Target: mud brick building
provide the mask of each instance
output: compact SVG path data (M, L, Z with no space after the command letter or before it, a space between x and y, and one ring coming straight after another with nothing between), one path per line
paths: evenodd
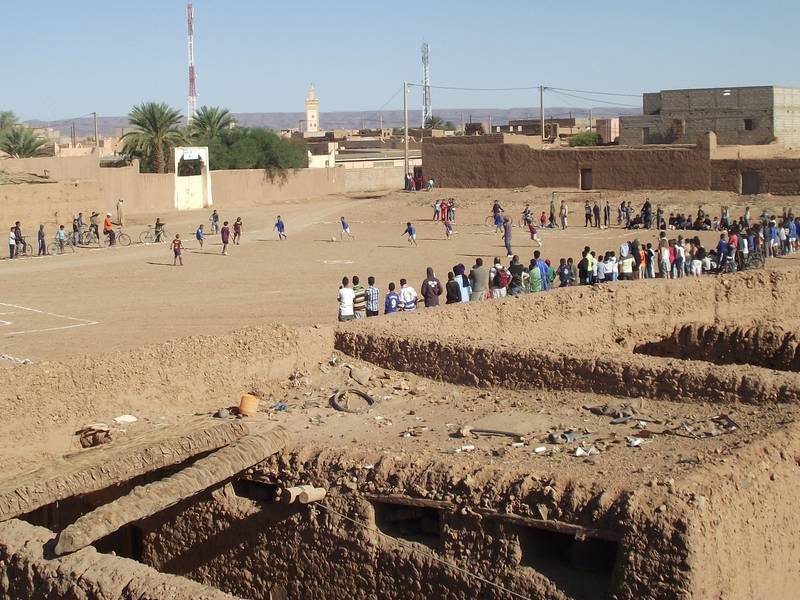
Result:
M714 131L721 145L757 145L775 142L788 147L800 147L800 88L770 86L691 89L670 90L643 94L643 115L621 118L620 143L624 145L690 143L703 133Z
M423 144L423 164L426 176L433 177L440 186L458 188L519 188L527 186L561 189L600 190L642 190L655 189L727 191L745 195L765 194L784 195L800 194L800 158L730 158L718 148L715 134L707 132L697 137L695 144L679 144L570 148L543 148L532 145L528 136L501 134L426 139Z

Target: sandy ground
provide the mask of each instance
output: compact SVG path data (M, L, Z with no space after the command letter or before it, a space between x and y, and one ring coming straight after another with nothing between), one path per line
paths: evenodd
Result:
M199 223L207 223L208 211L161 215L171 233L180 232L188 245L184 267L173 267L169 246L135 244L127 248L83 249L72 255L2 261L4 283L0 303L0 354L36 361L128 348L193 334L219 334L242 326L276 322L292 325L335 322L337 289L343 275L375 276L383 294L389 282L405 277L418 287L429 264L443 281L454 264L472 265L475 256L492 257L505 254L501 238L483 224L495 197L517 219L526 201L531 203L536 215L549 207L549 190L442 190L412 195L398 192L372 197L331 197L308 201L274 204L233 211L220 210L223 220L242 216L245 226L242 244L231 248L229 256L222 256L219 236L209 237L201 253L192 233ZM581 226L583 196L566 194L571 206L571 226L567 231L543 230L544 256L553 259L577 255L586 244L600 251L618 249L620 241L639 236L642 242L655 240L656 232L633 233L616 227L604 231ZM730 194L699 192L635 192L608 196L612 206L627 198L638 206L646 196L670 209L694 211L701 202L706 210L716 211L721 203L731 204L734 216L742 213L745 199ZM435 198L454 196L458 203L456 235L447 242L442 224L430 221ZM526 231L515 227L513 247L526 264L535 249ZM752 207L755 215L765 206L777 211L799 199L763 197ZM129 219L126 229L135 241L155 215L143 215ZM408 219L418 227L419 248L410 248L401 233ZM287 225L288 241L280 243L272 229L276 215L281 213ZM346 216L356 239L339 242L339 216ZM704 240L712 244L717 234L704 234Z

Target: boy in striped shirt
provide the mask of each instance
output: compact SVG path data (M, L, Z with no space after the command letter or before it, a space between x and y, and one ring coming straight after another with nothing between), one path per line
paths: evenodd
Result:
M366 294L364 288L360 284L360 280L358 276L353 276L352 280L353 284L353 291L355 295L353 303L354 314L356 319L366 318Z
M371 317L378 316L379 312L379 290L374 286L375 282L375 278L372 276L368 276L368 287L365 291L366 305L366 316Z

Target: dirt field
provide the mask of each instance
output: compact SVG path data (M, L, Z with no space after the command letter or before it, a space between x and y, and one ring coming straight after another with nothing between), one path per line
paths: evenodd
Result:
M310 202L276 204L221 214L223 219L243 218L245 229L242 244L222 257L219 236L208 236L204 253L199 252L192 233L199 223L208 224L208 212L160 214L171 233L180 232L187 245L184 268L172 268L172 255L167 245L135 245L125 248L82 250L70 255L3 261L4 283L0 314L0 353L20 360L39 361L130 348L188 335L225 333L239 327L274 322L291 325L335 322L336 291L343 275L375 276L383 294L388 283L404 277L418 287L425 274L425 266L433 266L442 281L455 263L471 266L475 257L505 256L501 238L483 224L495 197L517 219L526 201L531 203L536 214L549 208L549 190L443 190L413 195L398 192L375 198L329 197ZM638 236L643 243L656 239L656 231L635 233L616 228L601 231L583 228L582 197L570 195L571 226L567 231L543 230L543 255L557 261L559 257L576 256L586 244L600 251L618 249L620 241ZM669 210L695 211L701 202L707 211L717 211L721 203L731 204L733 216L743 212L742 198L721 193L645 192L611 195L612 207L624 198L639 206L646 195ZM452 195L458 202L456 236L446 242L442 224L430 221L434 199ZM526 264L535 248L524 230L515 228L513 247ZM130 219L125 228L135 241L155 214ZM764 198L753 210L754 214L765 206L778 212L797 198ZM410 248L401 233L408 219L418 226L419 248ZM288 241L279 243L272 229L277 213L287 222ZM356 239L339 242L339 216L347 217ZM709 243L716 239L716 233L701 235ZM23 222L25 233L35 228Z

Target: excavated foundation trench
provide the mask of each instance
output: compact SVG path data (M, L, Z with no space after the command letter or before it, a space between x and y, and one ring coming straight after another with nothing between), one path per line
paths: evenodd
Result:
M720 364L747 364L785 371L800 371L800 336L778 327L764 326L749 327L691 323L676 328L672 334L664 339L637 345L633 352L647 355L708 361Z

